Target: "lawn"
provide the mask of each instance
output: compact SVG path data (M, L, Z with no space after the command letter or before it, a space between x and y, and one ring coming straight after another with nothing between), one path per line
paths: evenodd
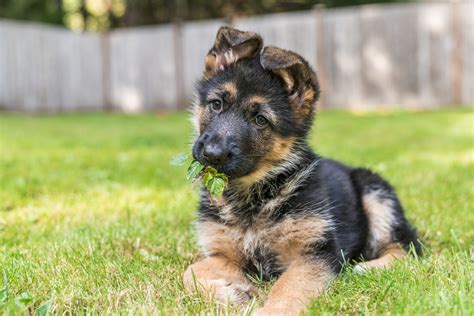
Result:
M2 114L0 122L0 313L117 313L195 314L207 311L217 312L216 305L203 303L202 298L184 293L181 278L184 268L199 257L192 224L196 216L197 191L184 178L184 167L169 166L169 159L178 152L187 151L191 137L191 127L184 113L158 116L131 116L96 114L45 116L38 117ZM397 263L390 271L356 275L349 270L334 281L327 293L312 304L309 314L456 314L474 315L473 273L474 247L474 113L470 109L450 109L432 112L400 112L361 114L327 111L320 113L311 134L311 144L319 153L351 164L370 167L388 178L396 188L407 210L407 216L417 227L426 247L426 256Z

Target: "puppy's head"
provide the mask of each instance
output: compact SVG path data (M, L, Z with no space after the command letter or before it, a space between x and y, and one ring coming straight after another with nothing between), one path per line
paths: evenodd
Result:
M197 98L194 110L194 119L198 137L193 146L193 156L202 163L213 166L233 179L240 179L249 182L258 181L276 165L290 154L296 143L304 142L315 112L315 104L319 95L319 86L314 72L303 58L295 53L274 47L263 47L262 37L255 33L242 31L222 26L217 34L215 43L206 57L204 75L197 85Z

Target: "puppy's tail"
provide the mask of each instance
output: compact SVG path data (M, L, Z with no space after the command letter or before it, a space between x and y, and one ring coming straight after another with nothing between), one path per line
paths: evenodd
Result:
M361 204L367 217L369 229L368 238L365 253L366 259L372 259L377 257L385 248L394 243L399 243L407 252L411 249L418 255L422 255L422 247L415 230L406 219L402 205L396 195L395 191L390 184L381 177L367 169L359 168L351 171L351 178L355 188L361 200Z

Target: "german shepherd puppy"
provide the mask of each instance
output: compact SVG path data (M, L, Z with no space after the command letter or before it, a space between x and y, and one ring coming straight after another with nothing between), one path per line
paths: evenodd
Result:
M361 259L368 260L358 264L354 269L361 271L371 268L385 268L406 254L410 247L419 253L421 248L414 230L406 220L402 206L390 184L370 170L350 167L338 162L320 157L311 150L307 142L307 134L311 127L320 90L316 75L307 62L296 53L274 47L263 47L262 37L255 33L242 31L222 26L217 34L215 43L205 59L204 77L197 83L197 101L194 107L194 122L198 135L193 147L193 157L202 163L214 167L229 176L229 184L219 201L214 201L207 191L203 189L198 212L197 230L199 243L205 259L189 266L184 275L184 286L190 290L198 289L210 298L226 303L245 303L252 295L255 289L247 275L257 274L265 280L277 278L264 305L257 313L268 315L295 315L303 311L310 299L319 296L341 270L343 263Z

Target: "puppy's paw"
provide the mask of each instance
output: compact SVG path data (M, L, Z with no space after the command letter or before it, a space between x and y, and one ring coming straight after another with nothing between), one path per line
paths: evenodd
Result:
M217 279L215 280L209 280L206 282L208 287L211 291L212 298L217 301L223 304L242 305L247 303L251 299L252 287L250 284L245 284L233 283L228 281L224 279Z

